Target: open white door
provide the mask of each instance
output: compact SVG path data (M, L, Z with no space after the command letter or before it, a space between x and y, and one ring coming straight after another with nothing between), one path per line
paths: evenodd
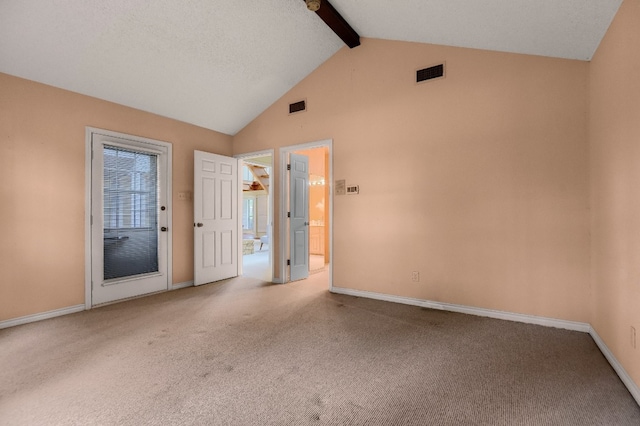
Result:
M198 151L194 152L194 285L199 285L237 276L238 272L238 174L237 170L238 160L230 157Z
M289 190L290 198L289 202L290 210L290 280L294 281L307 278L309 274L309 188L308 184L309 176L309 161L307 156L290 153L290 173Z

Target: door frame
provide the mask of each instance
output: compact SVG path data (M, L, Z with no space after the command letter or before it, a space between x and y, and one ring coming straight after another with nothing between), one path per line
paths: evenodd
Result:
M114 138L155 145L161 145L167 149L167 168L166 172L167 184L167 196L166 200L168 229L167 234L167 290L171 290L173 279L172 269L173 267L172 238L173 232L172 211L172 144L168 142L97 128L86 126L85 131L85 238L85 310L92 309L92 227L91 223L92 201L92 136L94 133L103 135Z
M333 290L333 271L334 253L333 240L334 214L333 161L333 139L325 139L316 141L283 147L279 148L280 156L279 172L280 186L280 208L278 220L279 220L279 247L280 273L281 277L273 282L284 283L290 282L290 272L287 263L290 242L288 237L289 233L289 226L287 214L289 194L287 168L289 154L301 150L328 147L329 175L325 181L329 188L329 237L328 246L330 251L328 276L329 284L329 290Z
M277 282L274 273L274 254L273 250L274 226L274 181L273 177L275 168L275 149L269 149L267 150L258 151L247 153L234 155L239 161L243 163L245 159L249 159L269 155L272 159L271 172L269 176L269 181L268 204L270 224L268 231L269 241L269 250L268 254L271 282ZM239 242L239 263L238 274L242 276L243 270L242 237L243 230L242 225L243 200L242 193L242 169L239 163L238 170L238 193L239 223L238 228L240 241Z

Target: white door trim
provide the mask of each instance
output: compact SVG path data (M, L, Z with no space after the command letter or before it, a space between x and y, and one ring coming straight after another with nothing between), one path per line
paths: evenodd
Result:
M173 265L172 246L172 230L173 232L172 213L172 144L168 142L91 127L87 126L85 129L85 310L91 309L92 305L92 287L91 283L92 275L92 263L91 248L92 240L91 236L92 184L92 134L99 134L115 138L137 141L143 143L166 146L167 152L167 197L166 201L168 230L167 235L167 290L171 289L173 280L172 269Z
M329 289L333 290L333 260L334 256L333 239L334 213L333 162L333 139L326 139L317 141L283 147L279 149L280 157L279 171L280 189L279 236L280 274L279 282L274 279L274 282L285 283L290 281L289 272L287 265L288 237L288 230L287 207L288 195L287 184L288 180L287 175L288 154L296 151L316 148L327 147L329 155L329 175L326 180L326 184L329 185L329 200L330 204L329 213L329 239L328 246L330 251L329 266Z
M275 149L269 149L253 152L234 155L238 160L248 159L268 155L272 157L272 168L269 178L268 207L270 215L270 219L268 231L269 243L269 269L272 282L281 282L279 278L275 277L274 271L273 246L272 242L274 237L273 232L274 226L274 196L273 192L274 186L273 173L275 169ZM238 169L238 197L239 219L238 223L239 237L240 241L238 242L239 252L239 265L238 274L242 275L243 264L242 244L242 197L239 195L242 194L242 164L239 164Z

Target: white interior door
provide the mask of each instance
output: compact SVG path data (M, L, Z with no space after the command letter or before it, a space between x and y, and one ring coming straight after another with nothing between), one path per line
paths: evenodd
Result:
M307 156L291 153L290 156L289 204L290 208L290 280L294 281L307 278L309 274L309 187L308 183L309 177L309 160Z
M200 151L194 151L194 285L199 285L237 276L238 272L238 231L239 227L238 210L238 159Z
M257 236L267 235L268 217L268 195L260 195L256 197L256 203L255 207L256 211L256 232Z
M168 289L169 284L168 261L168 242L169 238L168 221L170 209L168 189L168 168L171 145L162 142L154 143L133 137L131 140L110 135L91 133L92 160L91 167L91 306Z

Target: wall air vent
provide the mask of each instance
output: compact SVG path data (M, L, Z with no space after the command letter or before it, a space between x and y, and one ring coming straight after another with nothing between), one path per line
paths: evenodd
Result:
M444 64L441 64L433 66L427 68L421 69L416 72L416 82L418 83L433 79L444 77Z
M306 100L302 100L297 102L289 104L289 114L297 113L298 112L305 111L306 109Z

